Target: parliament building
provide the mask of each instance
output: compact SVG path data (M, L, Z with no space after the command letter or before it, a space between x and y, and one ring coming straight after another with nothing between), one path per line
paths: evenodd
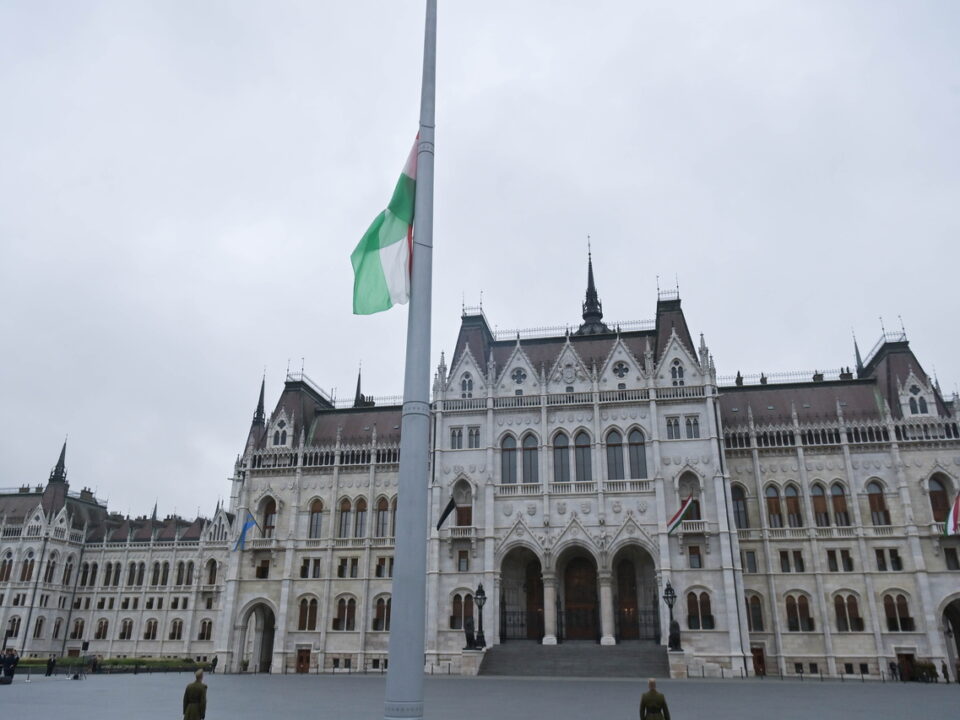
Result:
M683 653L669 662L674 675L809 674L879 676L894 664L907 675L918 660L956 668L960 647L960 537L944 537L944 522L960 486L960 398L945 399L902 333L886 334L848 369L722 378L702 334L695 341L675 292L659 293L653 321L606 325L590 265L581 322L568 327L494 333L481 308L464 309L453 352L439 361L433 386L426 624L426 672L471 672L464 649L464 626L479 621L476 588L487 590L482 621L491 658L503 643L645 645L667 657L668 610L662 598L668 583L675 592ZM263 384L248 436L233 469L228 505L196 519L121 516L87 490L71 491L64 448L46 484L26 483L0 493L0 623L7 643L25 656L74 655L214 658L228 671L287 673L383 670L387 663L398 483L401 405L356 394L352 403L338 403L302 373L290 374L272 412L265 411ZM240 549L233 550L248 512L257 520ZM669 533L668 524L689 497L689 511ZM457 507L438 529L437 522L452 497Z

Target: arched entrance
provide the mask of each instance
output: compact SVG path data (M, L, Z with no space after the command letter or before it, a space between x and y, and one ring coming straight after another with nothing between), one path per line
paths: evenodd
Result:
M943 613L943 626L946 632L947 638L947 653L954 672L954 680L960 679L960 599L955 599L946 606Z
M600 641L600 621L599 614L597 565L592 555L584 549L576 547L569 549L558 561L558 574L562 581L561 611L558 635L566 640L583 640Z
M508 640L522 639L541 640L544 634L544 624L542 567L539 558L530 550L522 547L513 549L505 556L501 565L501 586L499 634L501 642Z
M276 622L273 610L266 603L257 603L248 610L243 626L243 635L241 644L240 663L240 671L267 673L271 671L275 629Z
M659 643L660 637L660 626L655 567L653 559L645 549L631 545L620 550L614 557L612 566L614 587L615 633L618 642L626 640L652 640Z

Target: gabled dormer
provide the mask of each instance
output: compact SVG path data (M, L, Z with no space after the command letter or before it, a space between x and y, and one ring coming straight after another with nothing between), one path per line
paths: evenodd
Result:
M272 417L268 428L267 438L268 438L267 446L273 448L283 447L288 448L292 447L293 441L293 430L291 422L287 415L285 408L281 408L279 412Z
M548 381L549 391L557 393L564 392L584 392L592 390L592 385L590 372L572 344L568 335L564 345L548 375Z
M465 347L456 359L447 378L446 393L446 399L467 399L485 396L486 392L484 380L484 374L469 345Z
M904 382L898 381L898 393L902 416L907 419L914 417L937 415L937 407L934 389L929 382L929 378L925 381L919 378L912 368Z
M599 386L600 390L632 389L644 383L646 376L641 362L633 354L619 336L600 369Z
M677 387L689 385L701 385L705 380L698 360L679 337L676 332L672 332L667 341L660 358L656 373L660 385Z
M504 364L497 383L497 392L501 395L520 395L535 394L540 392L540 386L538 374L529 358L522 348L518 336L517 341L508 359Z

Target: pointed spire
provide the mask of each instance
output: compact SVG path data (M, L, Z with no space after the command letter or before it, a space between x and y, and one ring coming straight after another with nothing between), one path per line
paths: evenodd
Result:
M157 513L158 509L157 502L155 499L155 503L151 516L151 520L155 522L157 521Z
M863 372L864 368L861 356L855 335L855 333L853 336L855 350L856 370L859 378Z
M65 439L57 462L55 467L51 472L49 479L49 482L66 482L65 456L67 440Z
M365 400L362 394L361 389L361 385L362 365L358 369L358 373L357 382L354 401L354 408L361 407L363 406Z
M592 265L592 253L588 248L588 280L585 300L582 305L582 317L584 322L576 332L577 335L599 334L609 332L609 328L602 322L603 313L595 283Z
M264 398L265 388L265 374L262 380L257 407L253 417L253 424L256 425L261 426L265 425Z

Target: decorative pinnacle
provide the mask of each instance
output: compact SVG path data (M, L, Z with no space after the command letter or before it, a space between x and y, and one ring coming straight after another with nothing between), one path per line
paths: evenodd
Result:
M258 402L253 418L253 425L261 425L265 425L264 401L265 383L265 373L262 379Z
M66 480L65 458L66 446L66 439L65 439L57 462L55 467L51 472L49 480L51 482L65 482Z

